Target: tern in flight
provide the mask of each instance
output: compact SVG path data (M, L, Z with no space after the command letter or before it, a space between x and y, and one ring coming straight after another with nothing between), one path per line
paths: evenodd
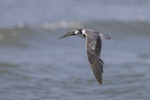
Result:
M102 83L102 79L103 67L104 63L100 57L101 47L102 43L101 45L101 38L104 38L110 41L112 41L111 36L110 38L107 34L103 34L91 29L75 29L77 30L73 30L69 32L68 32L62 36L61 35L60 39L63 38L74 35L78 35L83 37L86 38L86 50L88 58L90 64L94 74L97 80L101 85Z

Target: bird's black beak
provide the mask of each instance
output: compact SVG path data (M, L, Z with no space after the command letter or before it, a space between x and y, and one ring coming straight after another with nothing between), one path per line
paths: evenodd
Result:
M74 32L75 31L71 31L69 32L68 32L62 36L61 35L60 39L70 36L75 35Z

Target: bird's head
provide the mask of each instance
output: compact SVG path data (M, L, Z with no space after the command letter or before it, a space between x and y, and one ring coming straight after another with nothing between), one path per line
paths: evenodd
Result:
M77 35L81 36L81 37L85 38L85 29L75 29L77 30L73 30L69 32L68 32L62 36L61 35L60 39L63 38L70 36Z

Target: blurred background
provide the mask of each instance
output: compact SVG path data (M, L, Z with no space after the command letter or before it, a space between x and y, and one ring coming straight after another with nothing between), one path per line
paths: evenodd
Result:
M101 100L149 100L150 96L150 43L150 0L0 0L0 78L0 100ZM99 85L94 76L90 67L85 50L85 40L77 37L71 37L60 40L59 37L72 29L76 29L77 28L89 28L94 29L100 32L109 34L113 38L114 42L110 42L103 40L102 54L101 56L104 62L103 85Z

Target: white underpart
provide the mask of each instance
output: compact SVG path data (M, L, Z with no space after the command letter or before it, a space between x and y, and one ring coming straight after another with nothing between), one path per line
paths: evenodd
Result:
M76 32L75 30L75 34L78 34L79 33L78 29Z
M84 28L82 31L83 36L84 35L85 35L86 32Z

